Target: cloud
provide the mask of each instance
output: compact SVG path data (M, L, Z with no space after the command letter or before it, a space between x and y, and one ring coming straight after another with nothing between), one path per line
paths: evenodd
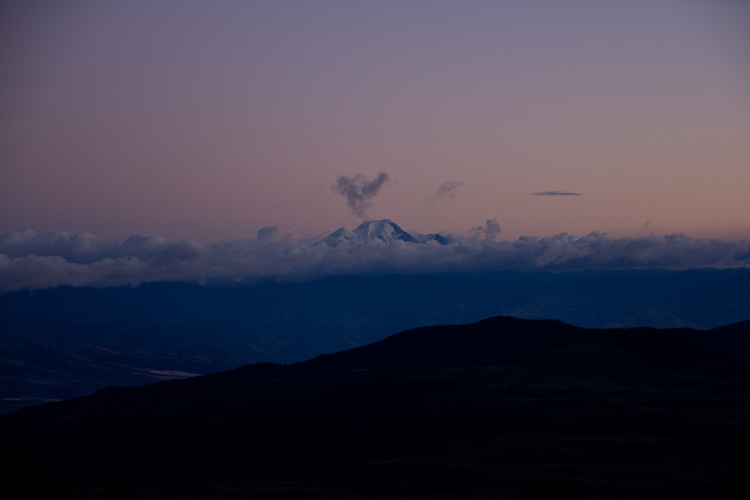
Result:
M494 241L496 236L496 235L500 234L501 230L499 225L494 218L491 220L487 218L486 225L485 236L485 240L490 241Z
M295 233L292 227L267 226L260 229L257 234L257 240L265 242L280 241L284 240L286 241L290 241L295 237Z
M334 184L332 184L332 191L345 197L348 205L356 217L363 218L366 211L371 205L369 200L376 196L384 184L388 182L389 178L388 174L382 172L372 181L366 181L362 175L346 176L339 176Z
M431 204L437 201L441 200L448 201L452 200L455 196L457 189L463 185L463 182L457 181L447 181L440 184L436 193L426 201Z
M443 245L434 240L421 244L398 241L387 243L378 240L356 246L331 247L285 238L226 240L211 244L191 239L173 240L145 235L131 236L122 242L89 234L43 233L28 231L0 234L0 291L25 290L62 286L125 286L154 281L174 281L211 284L252 283L270 279L280 281L303 281L326 276L395 273L422 274L440 272L476 272L508 269L566 271L601 269L683 269L700 267L731 268L750 266L750 242L696 239L682 234L628 238L613 238L605 234L593 233L580 237L563 233L552 237L523 237L513 241L494 241L501 228L493 218L468 236L446 235Z
M276 239L279 237L280 233L278 226L268 226L262 228L258 230L257 235L257 239L261 241L266 241Z
M532 196L582 196L582 194L580 193L569 192L557 191L544 191L546 192L541 192L531 193Z
M39 257L59 256L72 263L85 264L96 262L105 258L115 259L126 256L135 257L141 260L149 260L162 248L170 242L163 238L144 235L131 236L121 244L117 239L107 238L100 238L89 233L73 234L62 232L38 233L32 230L0 234L0 252L12 258L25 256L32 254Z
M491 219L486 219L486 226L478 226L471 229L468 233L476 240L480 235L484 235L484 240L488 242L494 242L496 237L501 231L501 229L495 218Z

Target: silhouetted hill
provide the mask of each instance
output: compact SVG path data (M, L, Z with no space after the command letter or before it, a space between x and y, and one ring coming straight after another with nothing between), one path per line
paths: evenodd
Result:
M743 321L741 322L732 324L720 327L714 328L711 331L714 333L737 336L745 337L746 338L750 338L750 321Z
M109 388L89 397L24 409L0 419L3 449L17 460L5 471L19 486L32 479L37 487L11 489L12 496L50 493L94 497L115 492L147 498L232 498L236 497L281 498L297 495L334 498L374 498L379 497L445 498L699 498L703 495L725 496L746 489L746 465L750 460L750 371L741 357L714 350L709 345L737 335L741 326L726 326L726 333L675 329L585 330L554 321L533 321L499 317L468 326L430 327L407 331L371 345L290 365L258 364L216 374L134 388ZM694 335L706 340L703 346L693 341Z
M323 370L356 370L419 364L424 363L466 361L508 354L541 346L553 340L580 330L581 329L555 320L542 320L532 321L506 317L494 317L469 325L436 326L419 328L395 334L381 341L365 346L338 353L323 355L298 365L302 367Z

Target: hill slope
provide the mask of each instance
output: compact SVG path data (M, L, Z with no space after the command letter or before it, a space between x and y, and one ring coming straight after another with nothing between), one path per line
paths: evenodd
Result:
M708 347L750 335L746 324L724 328L732 334L686 330L586 330L551 321L542 322L500 317L465 326L423 328L401 333L372 345L288 366L269 364L251 365L227 372L137 388L109 388L90 397L25 409L0 419L4 450L18 458L5 472L15 478L32 476L56 491L75 491L77 496L98 496L109 487L137 493L142 497L164 498L165 483L190 499L189 492L210 490L209 498L230 497L227 491L277 499L301 489L310 497L371 498L393 495L417 498L463 498L551 496L555 498L685 498L743 490L750 453L750 374L740 349L733 355ZM14 489L19 496L40 490ZM705 335L703 346L692 339Z

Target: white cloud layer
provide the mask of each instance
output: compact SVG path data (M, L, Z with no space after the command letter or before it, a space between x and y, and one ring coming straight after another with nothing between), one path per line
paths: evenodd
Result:
M750 266L750 241L734 242L696 239L680 234L631 238L613 238L604 234L592 233L584 237L562 234L552 237L523 237L515 241L494 241L490 238L465 237L446 234L447 244L442 245L435 241L420 244L397 241L386 243L374 241L355 246L331 247L275 237L228 241L208 244L192 239L175 240L143 235L132 236L123 241L97 237L88 233L70 235L62 232L42 233L27 231L0 234L0 291L35 289L65 285L80 286L116 286L155 281L178 281L194 283L251 283L261 280L300 281L333 275L486 271L509 269L564 271L590 269L634 269L657 268L682 269L697 267L729 268Z

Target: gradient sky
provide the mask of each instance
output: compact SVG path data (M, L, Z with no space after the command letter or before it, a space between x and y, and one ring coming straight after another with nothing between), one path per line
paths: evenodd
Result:
M24 230L82 232L117 238L146 233L171 238L253 238L263 226L291 227L302 236L356 226L360 220L331 186L339 176L361 175L371 181L384 171L390 177L372 201L365 218L388 218L423 233L443 231L464 232L494 217L503 229L498 239L603 231L615 236L682 233L701 238L750 239L750 3L739 1L509 1L501 2L377 1L245 2L215 1L22 1L0 5L0 232ZM435 196L442 184L450 195ZM542 194L557 191L581 196Z

